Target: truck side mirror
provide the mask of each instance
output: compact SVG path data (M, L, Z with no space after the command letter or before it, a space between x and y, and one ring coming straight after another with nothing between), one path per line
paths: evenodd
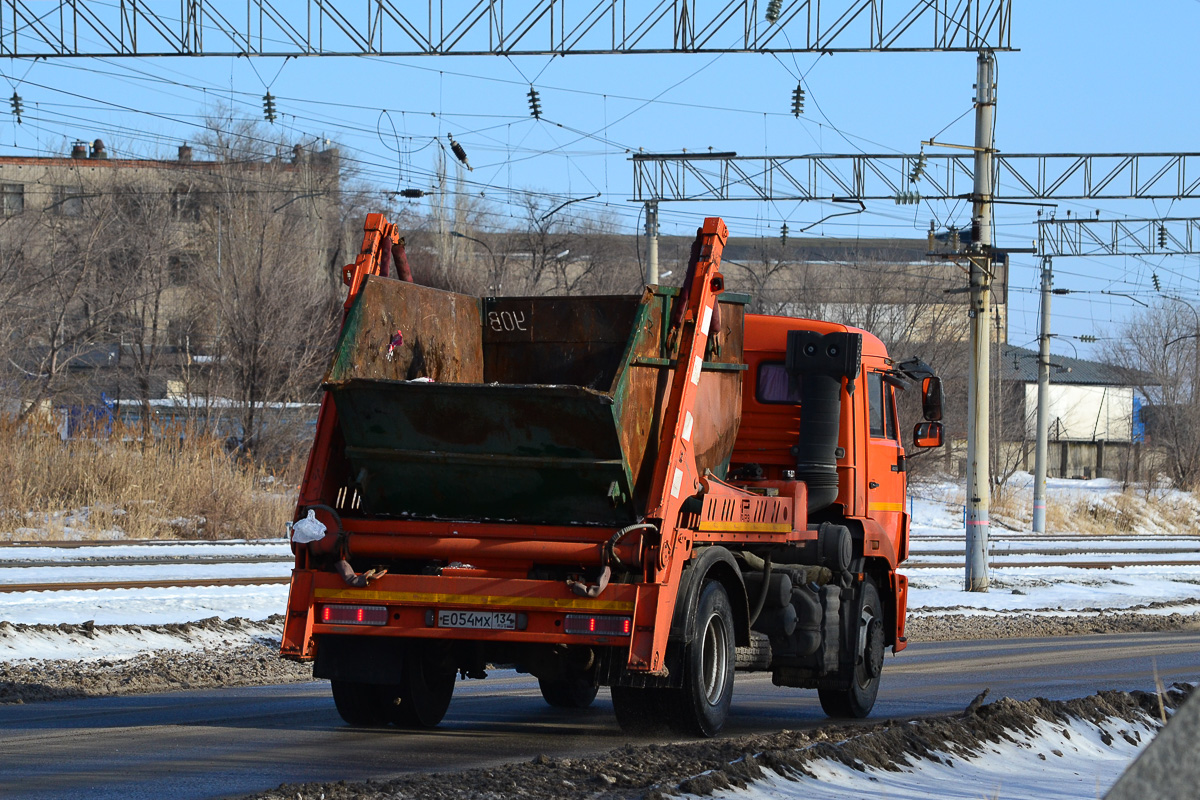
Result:
M928 421L942 421L943 413L944 398L940 377L932 376L922 379L922 407L924 419Z
M916 448L922 448L939 447L943 445L944 428L940 421L916 423L913 432L913 443Z

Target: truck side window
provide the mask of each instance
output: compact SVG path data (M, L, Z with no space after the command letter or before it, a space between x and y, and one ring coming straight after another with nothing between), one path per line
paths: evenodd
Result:
M758 366L756 384L756 398L759 403L799 404L801 400L799 381L794 386L790 383L784 362L763 362Z
M869 429L871 438L885 438L885 412L886 406L885 402L884 387L881 374L877 372L869 372L867 378L867 396L869 420Z
M895 389L891 386L886 387L885 413L887 438L898 442L899 440L895 401Z

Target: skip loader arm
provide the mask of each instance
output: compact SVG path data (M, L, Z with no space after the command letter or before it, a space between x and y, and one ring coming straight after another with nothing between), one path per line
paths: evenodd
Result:
M720 218L706 218L694 245L690 267L691 283L685 287L687 304L680 319L678 335L679 350L662 427L646 519L660 530L657 545L649 548L646 561L646 583L639 587L634 615L634 626L627 667L631 671L655 675L665 675L664 658L684 567L691 556L693 543L692 531L680 525L682 505L701 488L692 439L696 398L718 294L723 291L723 277L719 271L721 254L728 237L728 229Z
M327 393L320 402L315 438L302 481L294 521L298 521L307 507L324 503L323 498L333 497L337 490L337 481L328 473L332 453L341 451L341 437L336 408L331 397ZM349 290L344 304L343 321L368 275L386 275L393 246L399 241L396 226L379 213L369 213L364 224L364 239L355 263L342 268L342 279ZM281 650L286 657L311 658L314 615L311 572L295 570L289 594L288 615ZM308 568L308 549L301 546L297 551L297 566Z

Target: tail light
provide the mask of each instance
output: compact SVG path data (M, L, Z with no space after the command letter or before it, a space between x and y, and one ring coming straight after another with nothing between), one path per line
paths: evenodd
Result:
M319 613L320 622L329 624L370 625L383 625L387 623L388 617L388 611L387 606L336 604L322 606Z
M584 615L578 614L567 614L565 618L565 632L571 634L610 636L627 636L632 634L632 621L630 617Z

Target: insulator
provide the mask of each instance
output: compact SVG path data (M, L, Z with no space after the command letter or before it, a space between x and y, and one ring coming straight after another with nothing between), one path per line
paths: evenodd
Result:
M1165 225L1160 225L1158 229L1158 244L1160 248L1166 248L1168 244L1168 233Z
M780 231L780 239L781 245L787 245L788 233L789 231L786 222L782 224Z
M804 109L805 93L802 84L798 84L794 90L792 97L792 114L796 117L803 113Z
M780 17L782 5L782 0L770 0L767 5L766 14L766 19L768 23L774 24Z
M531 85L529 92L527 94L531 115L536 119L540 119L541 114L541 110L539 94L535 88Z
M913 160L913 166L909 177L911 182L917 182L923 177L927 163L927 157L922 150L919 155Z
M1086 343L1094 343L1098 341L1098 337L1091 335L1081 335L1076 338L1080 341Z
M1161 292L1161 286L1160 279L1157 273L1152 273L1152 281L1155 291Z
M921 199L919 193L913 190L905 190L897 193L894 198L896 205L914 205L919 204Z
M273 124L276 119L276 110L275 99L268 90L263 99L263 112L265 120Z
M423 197L425 193L423 190L415 188L405 188L400 191L399 195L404 198L415 199Z
M449 140L451 145L451 149L456 158L471 171L473 171L473 169L469 163L468 157L465 150L453 137L448 135Z
M22 121L22 116L23 110L22 99L18 93L14 89L14 93L10 99L11 109L19 125Z

